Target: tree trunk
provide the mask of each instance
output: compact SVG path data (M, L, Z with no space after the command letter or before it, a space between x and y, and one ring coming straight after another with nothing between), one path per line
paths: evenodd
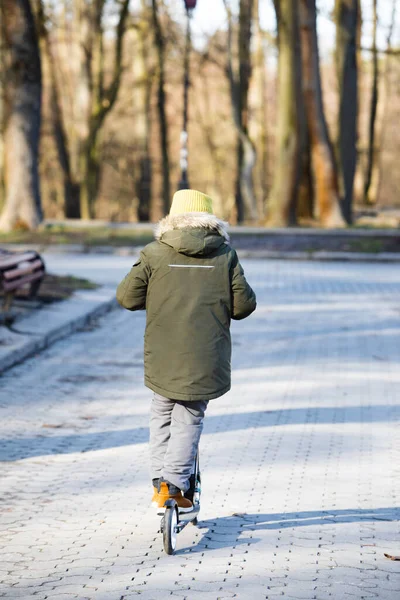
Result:
M138 202L137 215L139 222L148 222L150 218L151 192L151 181L152 163L150 153L151 123L151 95L153 74L149 60L149 49L148 45L150 24L146 3L142 0L142 9L135 38L138 46L138 53L133 62L134 85L132 94L136 118L134 122L135 138L138 147L139 163L138 175L135 182L135 190Z
M314 194L311 161L311 153L308 132L306 132L306 138L301 159L301 173L298 196L296 211L296 221L300 219L304 221L311 222L314 216Z
M42 219L42 215L39 184L38 159L41 116L41 67L39 49L34 20L29 0L3 0L3 11L5 42L9 55L9 62L6 73L7 86L6 90L5 145L5 168L6 200L4 209L0 219L0 229L9 231L18 223L30 229L35 229Z
M273 184L266 206L267 219L266 225L276 227L285 227L290 223L293 209L297 202L301 165L302 127L301 123L303 115L301 108L301 70L297 0L275 0L278 29L278 48L279 52L278 75L278 90L279 104L277 132L277 154Z
M0 215L2 211L5 201L5 192L4 169L4 141L2 133L5 131L5 93L6 85L5 74L6 66L4 49L5 45L3 26L4 21L3 14L3 5L0 3L0 83Z
M396 22L397 6L397 0L392 0L391 20L387 35L386 44L386 55L383 76L383 97L381 115L381 125L377 132L379 152L375 162L375 168L373 171L371 189L372 187L375 200L379 201L382 180L383 164L383 149L385 145L386 134L389 121L388 117L390 113L391 87L391 81L392 63L393 57L391 53L392 49L392 39Z
M168 125L166 113L165 75L165 44L158 13L158 7L157 0L152 0L152 6L153 22L158 59L158 81L157 102L160 131L160 138L162 161L162 176L163 180L162 189L162 209L164 215L168 214L170 203L170 172L168 134Z
M374 204L374 199L370 197L370 189L372 180L372 176L375 159L375 129L377 110L378 105L379 83L378 51L377 46L378 3L378 0L373 0L373 31L372 35L373 39L372 44L372 55L373 77L371 99L369 122L369 135L368 144L367 163L365 175L364 190L364 200L366 204Z
M359 0L336 0L335 10L336 14L336 65L338 81L339 97L338 152L337 151L339 170L343 193L342 210L347 223L351 224L352 220L353 192L354 182L357 160L357 125L358 103L358 75L357 52L358 24L360 18L359 11Z
M239 104L238 108L240 124L239 139L239 144L241 148L238 154L240 161L238 166L239 172L239 187L243 205L243 212L242 219L238 222L257 219L257 201L254 189L253 174L253 170L256 163L256 148L249 135L249 89L252 72L251 55L252 24L253 18L253 0L240 0L239 11L239 30L238 34L239 58L238 99Z
M77 39L71 59L75 62L76 82L73 103L72 126L70 132L70 165L73 179L76 183L75 190L75 198L79 196L79 209L80 217L86 219L90 218L90 212L87 198L82 198L81 187L84 181L84 176L82 169L87 163L84 155L89 133L89 126L91 95L91 61L93 52L91 26L97 22L92 17L92 6L84 0L73 0L74 8L74 22Z
M238 137L236 147L236 173L235 194L236 216L237 223L240 224L244 222L245 216L244 203L243 198L241 181L242 179L243 155L244 155L242 142L239 135Z
M63 177L64 213L66 218L80 218L79 194L77 195L71 171L67 136L64 125L64 121L56 72L56 66L51 45L51 42L47 28L46 17L43 4L43 0L39 0L38 9L39 36L42 42L42 57L46 57L49 73L50 83L50 104L52 116L53 133L60 167L62 171Z
M255 0L255 11L254 15L255 29L255 72L254 76L257 101L257 115L256 124L257 128L256 141L257 162L256 167L256 179L258 187L257 202L259 219L263 220L264 216L264 199L267 197L269 185L268 174L268 146L267 125L268 121L267 100L266 89L267 91L266 60L263 38L263 31L261 27L259 6L260 0Z
M80 187L80 206L82 218L91 220L94 216L94 202L97 197L100 184L100 167L98 145L98 135L100 130L101 124L91 127L91 134L85 146L83 146L81 155L80 170L82 179Z
M316 7L315 0L300 0L299 4L300 10L301 51L302 57L304 94L305 100L305 108L310 136L313 173L315 184L316 206L317 216L321 225L325 227L343 227L345 222L341 213L338 186L338 178L331 141L329 137L328 130L323 108L319 63L319 56L316 23Z
M253 0L240 0L239 29L238 37L239 55L239 62L238 73L235 73L232 44L232 15L228 3L224 0L228 18L228 49L227 72L229 81L233 118L238 136L236 158L237 156L237 168L235 196L237 220L240 224L244 220L257 220L257 203L254 191L253 178L253 171L256 161L256 150L248 132L248 95L251 73L251 57L250 53L251 37L251 25L253 14Z

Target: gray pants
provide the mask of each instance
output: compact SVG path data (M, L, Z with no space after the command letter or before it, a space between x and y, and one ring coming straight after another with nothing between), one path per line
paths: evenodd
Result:
M169 399L155 393L152 401L150 423L150 456L152 479L162 477L185 492L189 487L189 479L193 471L194 462L203 426L204 415L208 404L208 400L190 401L182 401Z

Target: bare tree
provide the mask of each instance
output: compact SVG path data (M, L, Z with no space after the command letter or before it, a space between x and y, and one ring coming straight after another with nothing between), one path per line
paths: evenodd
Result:
M374 203L369 196L375 155L375 128L379 96L379 71L378 58L377 37L378 15L378 0L373 0L373 21L372 44L372 59L373 77L371 93L371 98L369 122L369 135L368 140L367 163L365 172L364 189L364 201L367 203Z
M256 96L256 118L254 119L253 126L256 130L255 140L257 156L257 161L255 169L256 180L258 188L257 201L259 218L263 220L265 199L268 193L269 185L268 162L268 129L267 90L267 70L264 32L261 26L260 17L260 0L254 0L254 36L255 42L254 73L253 77Z
M105 79L105 46L103 22L106 0L92 0L91 5L84 0L76 0L77 20L80 33L79 60L79 78L76 93L76 117L78 117L76 136L78 151L76 156L80 178L80 196L81 218L91 219L94 215L94 205L98 192L100 180L100 174L98 136L106 116L113 107L118 95L122 73L122 57L123 41L128 13L129 0L120 0L115 31L114 57L110 81L106 86Z
M239 9L238 52L238 69L235 70L233 52L233 34L232 13L227 1L224 0L228 18L228 24L227 71L230 89L233 119L238 134L237 151L237 165L236 202L237 220L240 224L245 220L255 220L257 216L257 203L254 191L253 178L253 170L256 160L256 151L255 146L248 133L248 96L251 73L251 57L250 53L251 35L251 26L253 14L253 0L240 0Z
M283 227L289 225L297 200L300 177L302 138L301 80L300 48L297 0L275 0L274 4L277 18L279 62L278 67L278 93L279 101L277 140L277 153L274 180L270 194L267 201L267 222L268 226Z
M162 203L164 216L168 213L170 204L170 166L169 153L168 130L168 125L166 113L165 73L165 40L160 22L158 0L152 0L152 9L153 23L158 64L158 78L157 101L160 131L160 137L162 160Z
M386 38L386 48L383 52L385 56L380 70L378 56L379 52L377 46L378 4L374 0L373 9L373 38L371 51L372 55L372 82L370 108L368 126L368 138L367 161L364 177L364 200L366 204L374 204L378 201L382 180L382 159L390 109L389 101L390 97L390 83L393 57L397 55L398 51L392 47L392 39L395 27L397 8L397 0L392 0L391 17Z
M3 0L2 9L4 40L7 51L5 78L7 85L5 91L5 109L4 132L6 196L4 209L0 219L0 230L9 231L19 222L30 229L36 228L42 218L38 166L38 160L41 114L41 100L42 88L40 55L34 20L29 0Z
M135 115L134 124L135 139L139 156L139 173L136 179L136 194L138 201L138 221L150 221L151 185L152 163L150 152L151 126L151 96L154 74L154 70L151 61L151 49L152 39L150 34L151 18L146 0L142 0L139 18L135 24L134 31L138 49L133 61L134 84L132 92Z
M0 4L0 213L1 213L5 199L4 161L4 141L3 134L5 127L5 91L6 87L5 72L6 68L5 53L4 19L2 13L3 9L3 5Z
M37 6L38 6L37 17L39 37L41 41L42 58L47 61L49 77L50 95L50 105L54 139L56 147L59 164L61 168L63 179L64 205L64 213L66 218L78 218L80 214L79 197L79 186L73 179L71 170L68 140L60 96L59 85L57 77L57 65L54 57L51 40L48 29L47 17L44 5L43 0L38 0Z
M377 147L378 151L374 164L372 173L369 199L377 202L379 198L382 181L383 157L385 141L389 118L391 92L390 88L392 67L393 54L392 39L396 22L397 8L397 0L392 0L391 18L386 40L386 51L385 62L383 70L382 106L380 123L376 136L378 139Z
M101 172L99 138L105 119L113 107L117 99L123 71L122 57L124 36L128 17L129 0L71 0L65 1L62 13L65 23L70 22L70 36L69 45L64 38L62 46L69 63L72 84L69 101L71 113L68 119L67 103L62 97L67 88L58 71L60 67L53 52L53 40L54 32L48 27L43 0L38 0L38 19L43 51L48 63L50 96L53 130L59 163L63 174L65 216L70 217L91 219L95 213L95 202L98 194ZM105 24L116 21L112 36L106 36ZM110 19L110 12L114 8L113 20Z
M344 216L348 224L352 222L353 187L357 161L357 125L358 103L358 77L357 42L359 27L359 0L336 0L335 9L336 31L336 65L339 93L338 153L337 151L340 176L342 181L343 197L342 207Z
M316 5L315 0L300 0L299 4L300 12L300 26L305 107L307 118L311 148L311 154L315 191L315 207L320 224L324 227L343 227L345 223L341 213L338 184L338 175L332 146L329 135L323 107L321 83L319 65L319 56L316 21Z

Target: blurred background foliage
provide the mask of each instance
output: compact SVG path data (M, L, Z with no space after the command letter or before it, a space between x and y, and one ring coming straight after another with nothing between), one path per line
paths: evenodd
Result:
M216 214L230 222L284 227L296 224L338 228L354 223L354 215L374 207L399 207L397 158L400 150L399 114L400 51L397 45L398 0L222 0L213 18L213 1L199 0L191 19L192 34L188 74L188 175L190 186L213 196ZM1 3L0 188L0 229L36 228L43 219L84 218L111 221L155 221L167 213L170 200L181 179L180 155L188 16L183 2L156 0L5 0ZM203 14L207 4L210 17L199 26L195 13Z

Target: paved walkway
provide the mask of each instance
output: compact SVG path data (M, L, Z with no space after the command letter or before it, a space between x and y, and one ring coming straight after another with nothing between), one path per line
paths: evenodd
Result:
M245 261L245 270L258 295L259 307L253 318L233 324L233 388L229 394L210 403L201 448L203 487L200 527L188 526L178 538L178 553L170 558L163 553L158 520L148 508L150 497L147 448L150 393L142 384L142 341L144 314L117 310L99 320L98 325L70 337L10 371L0 381L1 518L0 596L5 598L118 600L178 598L187 600L228 598L251 599L367 599L398 600L400 592L400 563L385 559L384 552L400 555L399 506L400 420L400 269L394 265L376 265Z

